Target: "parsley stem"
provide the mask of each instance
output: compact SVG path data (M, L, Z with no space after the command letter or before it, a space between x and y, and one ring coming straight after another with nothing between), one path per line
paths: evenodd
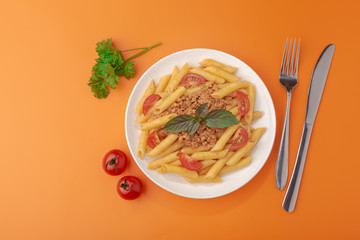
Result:
M130 49L122 51L120 52L125 52L137 50L146 49L146 47L142 47L144 48L138 48Z
M160 42L156 44L146 48L142 51L132 56L125 60L126 61L128 61L142 55L151 49L161 44L161 42Z

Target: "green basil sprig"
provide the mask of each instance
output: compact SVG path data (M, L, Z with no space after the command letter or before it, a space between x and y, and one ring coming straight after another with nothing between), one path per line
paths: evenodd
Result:
M216 109L208 112L208 103L206 103L201 105L196 109L194 118L192 115L180 115L168 121L165 125L163 129L164 131L176 133L178 132L187 131L189 136L195 133L200 125L201 120L207 126L213 128L225 128L239 123L235 116L231 112L224 109Z

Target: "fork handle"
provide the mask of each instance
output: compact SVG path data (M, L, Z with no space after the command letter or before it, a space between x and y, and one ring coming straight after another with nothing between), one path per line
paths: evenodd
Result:
M312 125L305 123L303 129L301 140L299 147L295 164L291 179L283 202L283 207L286 211L291 212L294 210L297 198L302 177L305 161L310 140L312 129Z
M287 91L287 100L285 117L284 118L283 129L280 143L278 155L276 164L275 175L276 186L281 190L285 187L287 181L288 173L288 155L289 155L288 151L289 147L289 119L290 109L291 95L291 91Z

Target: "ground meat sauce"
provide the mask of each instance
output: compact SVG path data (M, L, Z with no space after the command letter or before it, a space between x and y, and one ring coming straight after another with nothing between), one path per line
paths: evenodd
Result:
M151 117L156 118L172 113L179 115L189 114L190 115L195 116L195 111L201 104L208 103L209 111L216 109L225 109L227 105L231 105L232 97L225 97L222 99L212 97L211 94L219 88L213 83L208 85L204 85L203 89L195 92L187 96L182 96L174 103L170 107L160 114L154 115ZM217 141L224 131L226 129L211 128L207 127L202 121L197 131L197 132L189 136L186 131L177 133L179 136L178 141L185 144L185 146L196 148L202 145L207 146L209 150L215 145ZM161 139L172 133L161 130L157 133Z

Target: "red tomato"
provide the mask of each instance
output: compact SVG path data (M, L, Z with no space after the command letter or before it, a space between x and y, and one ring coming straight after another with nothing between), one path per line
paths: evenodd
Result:
M235 151L241 148L247 143L248 139L248 134L245 128L240 127L235 133L233 139L233 141L237 141L238 142L230 146L229 150L231 151Z
M102 165L105 172L111 175L115 176L121 174L125 169L127 165L127 156L122 151L117 149L113 149L107 153L106 154L103 159Z
M161 98L161 96L157 94L153 94L151 95L145 99L145 100L143 104L143 114L146 115L148 111L156 102L157 101Z
M189 170L196 171L200 170L203 166L203 164L194 159L193 159L189 156L188 155L183 153L179 153L178 155L180 159L182 166Z
M153 131L149 136L147 140L147 144L151 149L152 147L152 149L156 147L160 142L159 135L158 137L157 131Z
M182 79L180 83L180 85L185 86L183 87L188 87L200 85L206 83L206 81L204 77L198 74L192 73L187 73Z
M248 113L250 106L250 102L248 96L244 93L240 91L236 91L237 100L238 102L239 114L240 116L244 116Z
M140 195L142 188L142 184L140 180L136 177L132 176L123 176L119 181L117 185L117 191L119 195L123 198L127 200L131 200L136 199Z

